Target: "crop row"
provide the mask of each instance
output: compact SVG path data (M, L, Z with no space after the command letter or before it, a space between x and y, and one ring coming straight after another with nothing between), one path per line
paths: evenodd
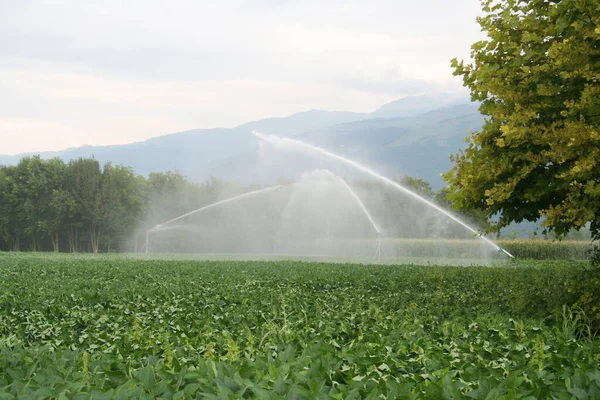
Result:
M412 238L351 239L313 240L297 240L292 243L281 243L267 254L263 251L245 252L238 257L242 259L253 258L281 258L287 255L308 258L312 256L332 261L349 260L372 262L376 253L381 249L382 262L389 263L453 264L458 265L501 264L507 261L506 255L481 239L473 237L469 239L430 238L426 239ZM565 240L561 241L543 240L500 240L495 242L519 259L526 260L589 260L592 247L591 241ZM212 257L220 254L225 257L237 257L236 253L232 253L223 248L221 253L203 254ZM182 255L187 253L178 251L172 254Z
M372 266L288 262L210 262L131 260L120 257L74 257L0 254L0 398L279 398L487 398L533 397L540 398L590 398L600 396L600 344L587 334L584 316L566 307L578 300L570 283L579 280L585 264L571 263L525 264L515 268Z

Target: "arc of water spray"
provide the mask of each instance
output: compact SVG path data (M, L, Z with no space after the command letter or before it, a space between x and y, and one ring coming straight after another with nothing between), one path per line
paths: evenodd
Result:
M344 179L330 171L325 169L323 172L333 179L341 183L348 192L353 199L354 199L361 209L378 235L379 237L381 234L381 230L375 222L370 213L362 201L355 192Z
M160 223L146 232L154 232L159 230L164 226L172 223L181 219L189 216L224 204L262 193L279 189L282 185L274 186L252 191L236 196L213 203L202 207L172 219L161 224Z
M336 154L314 145L303 142L299 140L270 135L266 135L253 130L252 134L258 138L273 145L299 147L310 151L314 153L322 155L350 166L360 171L370 175L383 182L395 188L424 203L453 220L492 246L499 251L514 259L514 256L483 235L451 213L396 182L384 176L379 174L373 170L358 163L352 160Z
M206 210L212 208L253 195L277 189L283 187L281 185L265 188L249 192L230 198L226 199L210 204L189 212L158 225L148 230L150 232L161 230L167 225L186 217ZM323 172L333 179L341 183L351 196L357 203L378 235L382 232L375 222L370 213L362 201L355 192L348 184L346 181L339 176L328 170L323 170Z
M354 190L350 186L345 180L338 175L328 170L323 170L326 174L341 183L346 189L353 198L358 204L370 222L375 231L376 231L378 240L377 244L377 248L375 254L375 259L380 260L385 253L383 250L381 242L381 231L375 222L367 208Z

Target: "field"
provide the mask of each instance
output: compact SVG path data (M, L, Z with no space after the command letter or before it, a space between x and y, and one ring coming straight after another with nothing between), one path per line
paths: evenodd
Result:
M282 252L181 252L170 249L174 252L151 253L147 256L143 253L138 253L135 257L153 260L162 259L228 261L256 261L260 260L277 261L304 261L337 263L443 265L466 266L479 265L505 267L513 265L513 261L503 253L494 249L483 241L474 238L468 239L447 239L383 238L379 239L336 239L325 242L318 240L294 242L295 253ZM592 247L590 242L569 240L556 241L548 240L498 240L497 244L515 256L517 260L589 260ZM381 251L377 257L379 247Z
M584 279L586 261L521 261L516 268L356 265L277 261L209 261L129 259L121 256L73 256L0 253L0 399L25 398L91 399L160 398L261 398L351 398L508 399L519 398L600 399L600 343L591 333L585 318L572 306L581 295L575 283Z

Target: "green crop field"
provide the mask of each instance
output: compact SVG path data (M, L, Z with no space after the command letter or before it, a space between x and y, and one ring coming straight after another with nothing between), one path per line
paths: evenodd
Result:
M0 253L0 399L25 398L127 399L260 398L319 399L387 398L394 399L600 399L600 344L585 317L573 306L581 296L577 283L585 279L586 261L531 261L519 263L516 268L355 265L289 261L243 261L138 260L117 256L73 256Z

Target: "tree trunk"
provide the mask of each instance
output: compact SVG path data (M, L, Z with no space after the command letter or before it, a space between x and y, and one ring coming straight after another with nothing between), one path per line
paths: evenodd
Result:
M68 233L68 237L69 249L71 253L75 252L75 235L73 227L71 226L69 229Z
M20 252L20 236L18 232L15 236L14 246L13 247L14 251Z
M90 243L94 254L97 254L99 249L99 239L100 235L99 231L96 231L96 228L94 224L90 225Z
M51 235L51 238L54 252L59 252L59 236L58 232L55 232L54 235Z

